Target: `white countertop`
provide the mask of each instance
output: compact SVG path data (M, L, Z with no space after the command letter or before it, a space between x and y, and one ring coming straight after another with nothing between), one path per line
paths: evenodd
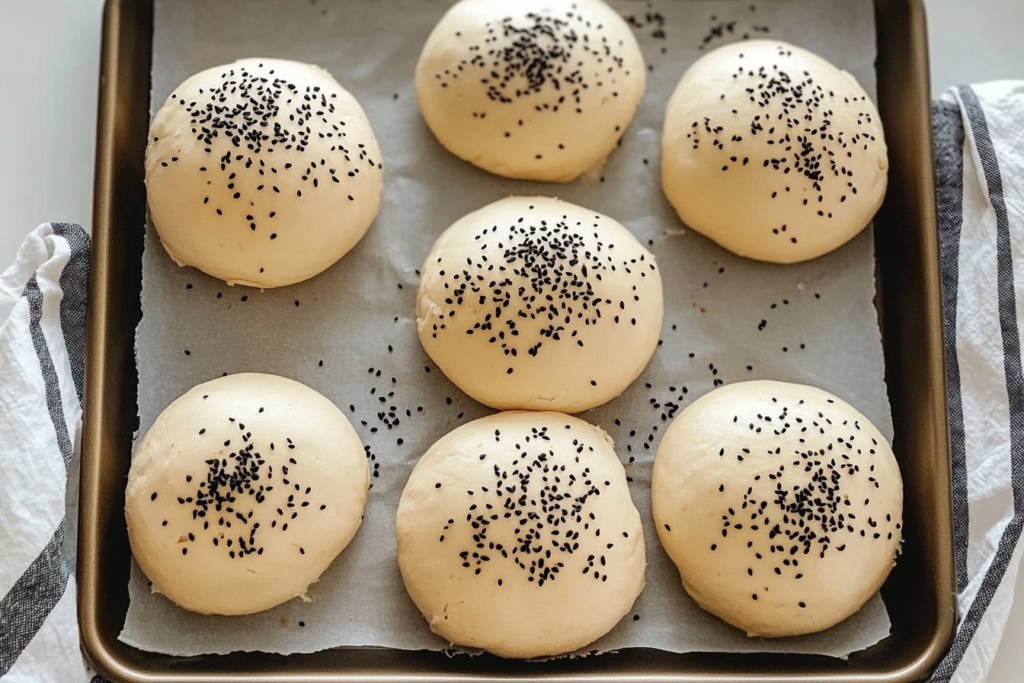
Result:
M36 0L22 3L11 0L0 3L0 62L8 72L6 93L0 103L0 129L8 134L0 142L0 271L10 264L24 235L39 223L65 220L90 228L97 87L102 0ZM929 16L933 94L953 84L1008 78L1024 78L1024 0L925 0ZM989 683L1018 683L1024 676L1024 602L1024 571L1017 582L1017 597Z

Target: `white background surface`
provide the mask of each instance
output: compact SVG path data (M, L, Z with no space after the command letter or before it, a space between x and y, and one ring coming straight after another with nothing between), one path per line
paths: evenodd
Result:
M98 67L102 0L0 0L0 63L5 72L5 86L0 101L0 271L10 264L24 235L40 222L66 220L90 227ZM929 16L933 93L954 84L1005 78L1024 78L1024 40L1019 32L1024 24L1024 0L925 0ZM1024 572L1020 572L1017 589L1017 599L989 683L1018 683L1024 674L1024 613ZM1006 180L1024 183L1024 178Z

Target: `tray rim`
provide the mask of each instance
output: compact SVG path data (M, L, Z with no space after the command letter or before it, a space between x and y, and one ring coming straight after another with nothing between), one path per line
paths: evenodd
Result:
M141 177L125 177L118 156L118 138L124 123L118 114L124 103L124 84L139 73L125 72L129 52L124 43L132 40L129 14L140 7L152 6L153 0L106 0L104 9L95 172L92 260L87 340L86 387L82 451L78 570L78 606L83 652L94 668L110 679L136 682L205 681L269 683L281 681L426 680L491 680L495 677L460 673L374 674L365 669L352 673L318 673L297 669L233 674L229 672L175 672L173 665L162 671L135 664L119 654L99 629L101 548L108 535L100 511L104 479L103 458L111 438L104 426L115 420L104 397L116 381L124 381L124 370L109 351L119 341L114 309L125 297L112 273L119 260L116 230L119 215L118 184L127 182L141 187ZM918 198L923 239L920 274L925 291L922 315L926 326L923 354L933 362L922 371L933 390L941 389L941 396L931 396L930 434L938 450L933 456L945 460L945 494L950 492L944 358L941 319L936 210L932 152L927 41L923 0L875 0L877 16L883 8L902 2L906 5L911 99L924 114L910 134L927 139L913 168L891 169L891 173L911 174L924 195ZM951 641L956 623L955 586L953 578L951 503L940 489L935 511L941 538L948 535L949 553L938 553L936 571L948 591L937 595L936 626L930 640L908 664L876 673L799 670L777 674L748 672L741 669L617 674L564 674L536 671L537 675L501 675L505 680L538 680L673 681L824 681L868 683L921 680L934 668ZM884 120L886 107L879 101ZM883 310L882 324L889 318ZM126 368L130 377L136 369ZM167 658L180 661L195 658ZM146 63L146 83L150 66Z

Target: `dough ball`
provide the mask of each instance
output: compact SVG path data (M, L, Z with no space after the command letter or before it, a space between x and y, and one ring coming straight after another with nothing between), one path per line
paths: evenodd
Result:
M281 287L311 278L334 264L362 238L380 210L383 177L381 153L369 123L358 102L325 71L315 66L284 60L248 59L195 74L175 89L156 116L151 128L146 160L146 179L150 216L168 254L179 266L193 266L228 283L264 288Z
M431 630L456 645L483 649L503 657L526 658L560 655L582 648L608 632L628 613L643 587L646 562L641 519L631 500L625 474L608 436L597 427L560 413L523 411L494 414L459 427L433 445L415 467L402 495L397 514L398 563L409 595L429 622Z
M458 157L492 173L505 177L560 182L570 181L604 160L614 149L633 118L646 86L645 64L635 37L621 15L600 0L517 0L513 3L493 0L461 0L448 11L435 28L422 51L416 70L415 81L420 108L428 125L443 146Z
M752 381L722 386L694 402L671 424L659 448L652 472L652 508L660 541L679 570L685 590L703 608L753 636L776 637L800 635L825 630L853 614L881 587L893 566L901 544L903 489L899 468L887 441L862 414L841 399L814 387L771 381Z
M497 409L553 410L574 413L600 405L621 394L645 368L657 346L663 319L662 282L654 257L619 222L579 206L545 197L514 197L496 202L463 218L442 234L423 265L417 304L418 337L431 358L451 380L474 399Z
M875 107L853 76L814 54L781 41L740 42L719 48L694 63L686 72L670 100L664 126L662 167L664 192L684 223L740 256L776 263L793 263L816 258L845 244L867 226L883 201L887 184L888 158L881 120Z
M360 525L369 485L369 471L361 441L344 414L322 395L296 381L265 374L235 374L198 385L170 404L149 429L134 456L128 479L125 510L133 555L157 591L187 610L207 614L235 615L257 613L304 594L352 539Z

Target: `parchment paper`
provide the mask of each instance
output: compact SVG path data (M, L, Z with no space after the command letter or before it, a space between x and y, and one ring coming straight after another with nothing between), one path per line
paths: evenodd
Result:
M650 512L650 466L661 436L676 411L720 382L767 378L810 383L834 392L858 406L890 439L892 431L874 297L873 241L870 229L834 254L797 266L776 266L739 259L681 225L659 190L659 136L667 98L685 69L706 49L746 36L783 38L810 49L851 71L873 94L875 41L872 0L689 1L685 0L613 0L613 5L632 20L650 66L648 90L636 120L604 167L567 186L507 181L477 170L443 151L426 128L415 104L412 73L421 45L451 0L156 0L152 108L156 110L175 86L195 71L243 57L280 57L316 63L330 70L364 105L383 148L386 175L383 210L367 237L339 264L311 281L278 290L233 289L195 270L175 267L148 225L144 258L143 319L138 331L140 435L172 400L196 384L230 372L257 371L286 375L318 389L346 411L372 453L373 482L363 526L353 542L309 592L310 602L295 600L258 615L226 618L194 615L151 593L144 575L133 566L129 611L121 640L142 649L180 655L257 650L280 653L308 652L342 645L441 650L449 644L434 636L404 591L395 558L394 516L400 494L415 460L437 439L458 425L492 412L463 395L428 361L415 333L416 272L437 236L459 217L503 196L532 193L553 195L614 216L648 244L662 266L666 299L664 339L646 372L622 397L580 416L608 430L632 479L632 496L645 522L648 555L647 586L628 617L590 649L601 651L641 646L673 651L785 651L844 656L887 637L890 621L878 595L851 619L820 635L777 640L752 639L699 609L682 590L677 572L657 541Z

